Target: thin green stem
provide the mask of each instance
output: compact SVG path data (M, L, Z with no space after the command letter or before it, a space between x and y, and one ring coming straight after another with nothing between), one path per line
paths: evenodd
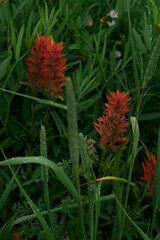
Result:
M49 194L48 183L49 178L48 173L48 167L42 165L41 167L42 173L42 178L44 189L44 200L45 200L48 212L48 214L50 226L52 230L53 235L53 239L55 239L55 235L53 226L52 222L50 206ZM46 136L45 127L43 126L41 126L40 137L40 152L41 156L47 158L47 149Z
M128 0L127 1L128 14L129 28L131 42L132 58L133 63L133 67L134 73L135 83L137 98L137 99L139 103L140 95L140 84L138 74L136 63L135 57L134 46L132 32L131 23L130 14Z

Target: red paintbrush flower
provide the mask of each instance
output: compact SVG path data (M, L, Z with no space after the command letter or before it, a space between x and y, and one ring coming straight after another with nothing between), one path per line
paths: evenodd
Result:
M55 43L50 37L41 36L34 40L35 45L35 49L31 49L32 57L28 57L26 60L26 64L28 65L28 70L29 74L27 77L35 88L41 88L45 91L49 91L53 96L57 96L62 90L62 88L65 84L66 79L64 75L64 70L65 70L67 66L65 65L66 59L63 58L65 55L61 53L61 52L63 48L63 43Z
M13 240L21 240L22 238L22 236L19 232L15 231L12 233Z
M128 101L132 98L129 98L127 94L124 92L119 92L119 90L118 89L116 93L112 92L110 97L107 96L108 101L108 105L106 102L105 105L106 108L103 117L99 117L98 119L98 123L94 123L96 129L100 135L101 136L100 140L100 144L104 150L108 151L113 151L118 149L122 142L126 141L128 137L124 137L124 133L125 133L129 123L126 119L125 113L131 110L128 106Z
M151 155L150 161L148 158L148 163L146 159L144 159L146 164L146 167L143 162L142 164L144 171L144 176L139 178L148 182L148 184L149 188L152 196L153 196L154 188L154 177L155 173L156 161L156 156L152 154Z

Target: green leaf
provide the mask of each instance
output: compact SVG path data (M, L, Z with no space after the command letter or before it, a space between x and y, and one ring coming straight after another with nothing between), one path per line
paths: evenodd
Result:
M157 147L158 151L157 155L156 166L154 181L154 187L153 204L153 214L151 228L151 236L154 228L154 227L156 216L157 215L160 203L160 146L159 148L160 144L160 127L159 125L158 141Z
M7 240L9 239L9 235L11 231L13 225L12 225L14 218L13 216L12 218L11 218L1 227L0 232L0 239Z
M92 97L85 101L81 102L77 104L77 113L79 113L85 110L95 103L100 97L101 95L101 93L97 93L96 95Z
M151 40L150 35L149 26L146 22L145 24L144 31L144 39L146 46L148 50L151 50Z
M159 232L154 240L160 240L160 234Z
M29 51L30 48L29 44L30 42L30 34L31 26L33 15L33 11L32 11L29 17L27 24L26 37L26 46Z
M54 37L55 39L59 36L60 32L61 34L64 28L67 23L67 20L65 16L62 22L58 27L56 31L54 33Z
M39 20L36 25L34 29L30 38L30 39L28 47L30 49L32 45L33 41L33 40L38 32L38 29L42 23L42 19L39 19Z
M40 135L40 155L43 157L47 158L47 147L46 138L46 134L45 127L43 126L41 126ZM48 183L48 167L42 165L41 168L41 177L43 182L47 181Z
M43 216L39 210L33 202L22 186L16 177L13 171L11 169L13 176L14 176L17 183L22 193L26 199L31 208L36 215L42 226L44 230L46 236L46 240L51 240L51 239L55 240L55 237L54 239L51 231Z
M13 50L15 54L16 52L16 39L15 30L12 19L10 16L10 22L11 36L11 41L13 46Z
M1 90L5 92L19 96L33 100L38 102L39 103L51 106L57 107L62 109L67 110L67 107L64 105L48 100L46 100L38 98L23 94L15 92L1 88L0 89Z
M151 240L139 227L129 216L126 212L124 208L123 208L115 194L114 195L114 196L119 206L122 210L126 216L132 224L137 230L141 236L144 240Z
M160 112L150 112L152 113L147 113L141 114L138 120L141 121L146 121L155 119L160 118Z
M3 193L0 200L0 212L1 210L5 205L7 201L7 199L11 190L12 190L13 183L14 181L14 177L12 177L12 178L9 183L8 183L6 188Z
M69 77L66 81L66 92L67 110L68 128L69 146L70 151L70 155L73 166L73 168L78 168L79 164L79 153L78 136L78 129L76 111L76 105L75 98L73 90L73 85L70 78Z
M77 201L80 201L80 199L79 195L76 190L73 184L69 178L59 166L52 161L49 160L43 157L39 156L40 157L34 156L32 157L21 157L13 158L3 161L0 162L0 166L9 166L22 164L35 163L44 165L52 169L55 173L59 181L64 185Z
M133 37L135 41L135 43L137 47L140 52L145 53L147 52L146 48L143 42L142 41L140 36L134 28L132 30Z
M142 84L142 88L146 88L148 84L155 72L157 64L160 54L160 33L159 35L152 51L150 59L148 63L147 69L146 69L144 77L144 80Z
M10 58L9 58L5 59L5 60L1 62L0 67L0 81L6 73L8 71L6 71L9 64Z
M48 29L46 35L49 35L51 32L53 28L53 27L57 21L57 17L60 11L60 10L59 8L55 14L54 12L54 7L50 15L48 24L49 28ZM53 13L54 13L54 17L52 18Z
M24 30L24 24L23 24L19 33L17 41L16 50L15 57L16 61L18 61L20 56L20 52L22 41Z

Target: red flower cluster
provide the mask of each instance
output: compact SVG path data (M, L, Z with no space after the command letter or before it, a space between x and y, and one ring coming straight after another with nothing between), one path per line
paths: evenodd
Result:
M101 116L97 119L99 123L94 123L96 129L100 135L101 136L100 140L100 144L104 150L108 151L113 151L118 149L122 142L126 141L128 137L124 137L124 134L127 128L129 123L126 119L125 113L131 110L128 106L128 101L132 98L129 98L127 94L124 92L119 92L119 90L118 89L116 93L112 92L110 97L107 96L108 101L108 105L106 102L105 105L106 108L102 118Z
M26 64L28 65L28 69L29 75L27 77L31 82L33 86L37 88L41 88L46 91L50 91L53 96L54 96L58 95L62 90L62 88L65 84L66 79L63 73L67 66L65 66L66 59L63 58L65 55L61 53L61 52L63 48L63 43L58 43L56 44L50 37L41 36L34 40L35 46L35 50L31 48L31 52L33 56L34 57L28 57L26 60Z
M15 231L13 232L15 233L12 233L13 240L21 240L22 238L22 236L19 232Z
M156 156L152 154L151 153L151 157L150 161L148 158L148 163L146 159L144 159L146 164L146 167L143 162L142 164L144 171L144 176L139 178L148 182L148 184L149 188L152 196L153 196L154 188L154 177L155 173L156 161Z

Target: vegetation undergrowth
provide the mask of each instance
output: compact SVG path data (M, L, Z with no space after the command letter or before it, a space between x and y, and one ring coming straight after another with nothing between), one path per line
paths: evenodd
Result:
M159 18L160 4L158 0L90 0L86 1L60 0L0 0L0 159L0 239L7 240L29 239L64 240L140 240L160 240L159 216L160 192L160 129L159 125L160 113L160 85L159 81L160 73L159 67L160 45L160 25Z

